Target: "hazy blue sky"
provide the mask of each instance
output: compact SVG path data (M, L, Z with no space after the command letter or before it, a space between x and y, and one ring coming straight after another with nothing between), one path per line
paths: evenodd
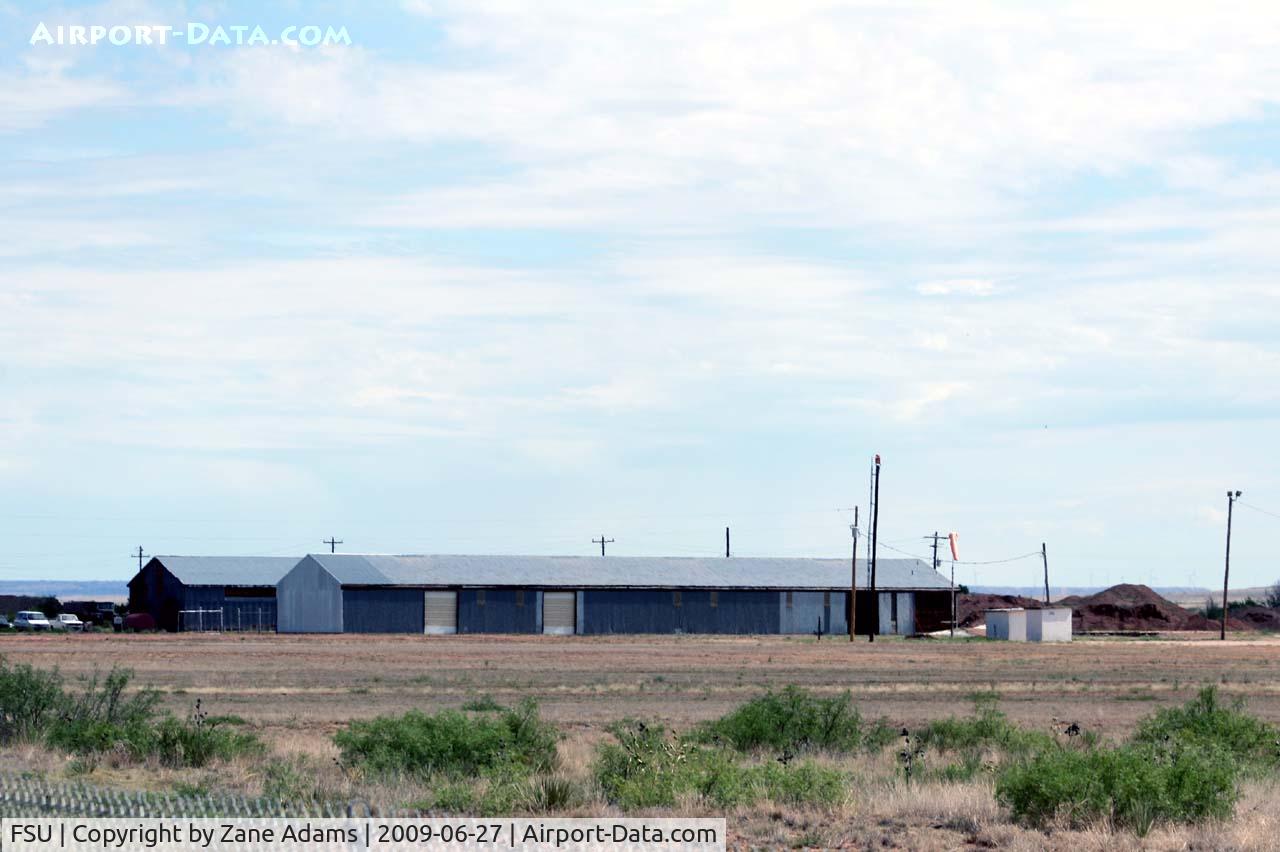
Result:
M882 541L916 555L934 529L959 531L965 560L995 560L1048 547L1057 583L1220 584L1227 489L1280 516L1280 272L1280 5L1093 2L1048 14L1040 3L505 3L420 0L369 12L362 3L285 4L266 14L251 3L0 4L0 578L127 577L130 552L304 554L335 533L349 551L593 553L592 537L612 536L614 554L719 554L729 524L738 555L845 555L851 505L866 505L870 457L884 455ZM347 27L351 46L31 45L38 24L169 25ZM1280 517L1237 509L1233 586L1275 581ZM963 582L1034 584L1040 568L1033 560L958 569Z

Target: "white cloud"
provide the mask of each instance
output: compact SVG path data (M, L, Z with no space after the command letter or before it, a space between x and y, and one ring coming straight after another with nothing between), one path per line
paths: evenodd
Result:
M977 279L955 279L949 280L925 282L917 285L916 289L919 294L933 296L963 295L974 296L987 296L995 293L995 285L993 281Z

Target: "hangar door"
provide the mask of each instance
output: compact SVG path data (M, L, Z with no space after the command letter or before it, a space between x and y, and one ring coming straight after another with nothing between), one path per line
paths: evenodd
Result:
M575 634L576 616L576 596L575 592L548 591L543 593L543 634L570 635Z
M425 634L453 634L457 632L457 593L453 591L425 591Z

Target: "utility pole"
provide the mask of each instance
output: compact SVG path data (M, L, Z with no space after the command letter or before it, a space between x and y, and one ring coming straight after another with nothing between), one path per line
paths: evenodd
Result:
M873 487L874 503L872 509L871 551L870 574L870 591L876 614L873 620L869 636L869 640L872 644L878 632L879 623L879 605L876 591L878 546L879 489L881 460L880 455L876 453L874 461L874 480Z
M725 531L725 557L730 558L731 551L730 548L730 527L726 526Z
M600 539L592 539L593 544L600 543L601 551L601 557L605 556L605 545L609 543L614 543L615 539L605 539L603 533Z
M935 531L931 536L924 536L923 540L932 540L932 551L933 553L932 566L935 571L940 567L940 562L938 558L938 542L941 537L939 532Z
M327 540L323 540L322 543L330 545L331 550L331 554L336 552L336 544L344 543L344 540L337 540L331 536L331 538Z
M1228 592L1232 519L1232 512L1234 503L1243 493L1239 490L1227 492L1228 500L1228 513L1223 593L1221 617L1220 640L1226 640L1226 626L1228 607Z
M850 641L854 642L856 630L856 600L857 586L856 565L859 531L858 519L859 521L858 507L854 507L854 522L851 526L852 540L851 579L851 588L848 624Z
M136 557L138 560L139 571L141 571L144 563L143 560L148 555L144 554L143 548L139 546L136 554L131 554L131 557Z
M1047 559L1047 545L1042 542L1042 559L1044 567L1044 584L1045 604L1048 605L1050 601L1049 579Z

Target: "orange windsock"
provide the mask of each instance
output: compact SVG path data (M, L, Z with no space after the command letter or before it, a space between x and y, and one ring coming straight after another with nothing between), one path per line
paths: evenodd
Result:
M950 532L948 535L949 544L953 560L958 561L958 533L954 532Z

